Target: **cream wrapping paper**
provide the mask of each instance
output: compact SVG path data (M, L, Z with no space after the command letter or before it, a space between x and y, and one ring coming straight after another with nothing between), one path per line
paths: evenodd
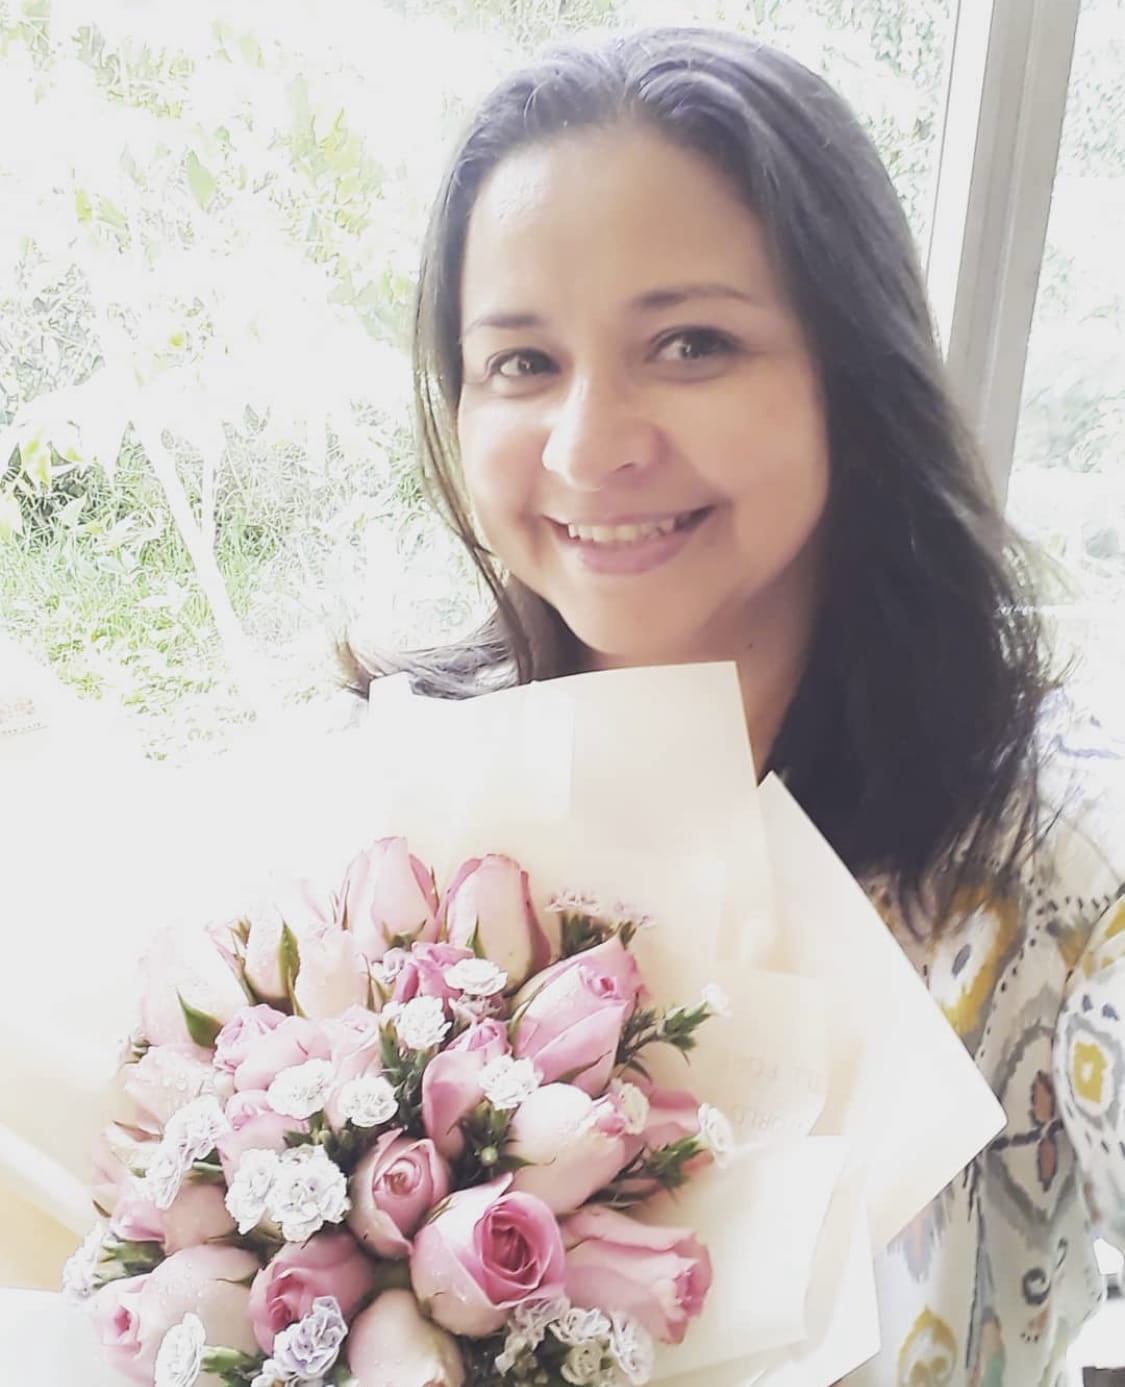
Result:
M159 852L168 879L152 904L152 924L206 910L230 914L274 873L332 876L365 840L395 831L443 876L468 855L508 852L527 868L544 921L557 892L579 891L610 907L620 900L652 920L634 946L657 1001L693 1003L705 985L718 982L731 1000L731 1016L707 1023L689 1068L675 1052L654 1055L656 1078L691 1090L726 1111L737 1135L735 1158L647 1210L644 1216L694 1226L711 1248L716 1278L704 1315L680 1347L660 1352L657 1377L676 1386L826 1387L872 1355L879 1343L871 1258L1003 1125L1000 1107L861 891L776 779L757 787L734 666L715 665L581 675L457 703L417 699L399 678L375 686L364 728L341 745L269 749L218 771L169 778L161 804L172 839ZM65 1111L94 1115L98 1077L126 1028L121 1012L85 1007L80 1023L91 1042L85 1072L57 1022L34 1067L34 1091L57 1093ZM16 1138L72 1171L90 1133L35 1123L25 1108L31 1089L6 1096L3 1118ZM133 971L119 952L111 961L84 943L86 992L103 980L115 1002ZM0 1040L7 1052L31 1034L39 1011L25 989ZM60 1180L52 1215L73 1227L73 1185ZM0 1146L0 1177L13 1184L17 1161ZM24 1197L50 1207L51 1190L24 1184ZM128 950L135 948L139 912L129 910ZM189 850L196 869L189 874L173 859ZM109 918L104 899L87 921Z

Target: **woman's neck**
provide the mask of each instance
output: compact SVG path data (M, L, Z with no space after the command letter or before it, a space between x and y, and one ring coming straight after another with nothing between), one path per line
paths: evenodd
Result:
M795 563L770 592L759 594L734 633L702 633L695 647L667 660L653 658L649 663L685 664L732 660L737 666L749 737L759 775L768 764L788 710L800 685L808 660L820 586L818 556L811 552ZM583 665L587 669L612 668L640 662L586 650Z

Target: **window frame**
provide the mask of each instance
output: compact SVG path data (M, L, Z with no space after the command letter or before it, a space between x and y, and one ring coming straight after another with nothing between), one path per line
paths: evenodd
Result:
M1013 459L1027 357L1066 108L1081 0L956 0L951 55L926 264L929 293L954 392L977 435L999 501L1005 503Z

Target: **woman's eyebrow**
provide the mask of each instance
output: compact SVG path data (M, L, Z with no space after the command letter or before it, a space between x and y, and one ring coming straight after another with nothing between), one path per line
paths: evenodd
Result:
M769 306L763 298L722 282L703 282L664 287L647 291L630 300L626 308L633 312L652 312L677 307L688 301L702 299L731 299L758 307ZM483 314L472 319L463 329L462 338L481 328L514 331L544 328L548 322L543 315L527 311L497 311Z
M757 306L768 306L764 299L732 285L720 282L700 282L683 284L651 290L633 299L629 306L636 311L649 312L676 307L687 301L695 299L731 299Z
M471 320L462 330L463 338L475 330L482 328L490 328L504 330L524 330L544 327L547 320L540 315L529 312L493 312L481 315Z

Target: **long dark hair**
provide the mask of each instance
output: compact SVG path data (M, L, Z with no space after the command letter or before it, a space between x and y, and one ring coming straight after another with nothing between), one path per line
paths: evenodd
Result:
M1011 805L1020 786L1034 786L1035 726L1047 678L1029 568L1006 528L972 441L948 394L911 232L879 155L847 106L819 77L772 48L718 31L665 29L620 36L597 48L562 47L501 83L480 108L460 143L432 210L417 293L414 367L423 474L432 498L461 539L495 599L495 613L475 639L407 661L423 691L450 697L575 671L581 653L554 611L501 573L473 530L457 465L455 419L461 384L459 294L467 222L484 179L513 150L567 131L622 122L641 124L702 156L731 180L760 219L819 367L826 404L832 475L826 526L828 575L806 669L774 747L771 762L853 872L889 871L910 891L930 868L967 863L994 873L1012 864ZM383 672L387 665L359 659L361 677Z

